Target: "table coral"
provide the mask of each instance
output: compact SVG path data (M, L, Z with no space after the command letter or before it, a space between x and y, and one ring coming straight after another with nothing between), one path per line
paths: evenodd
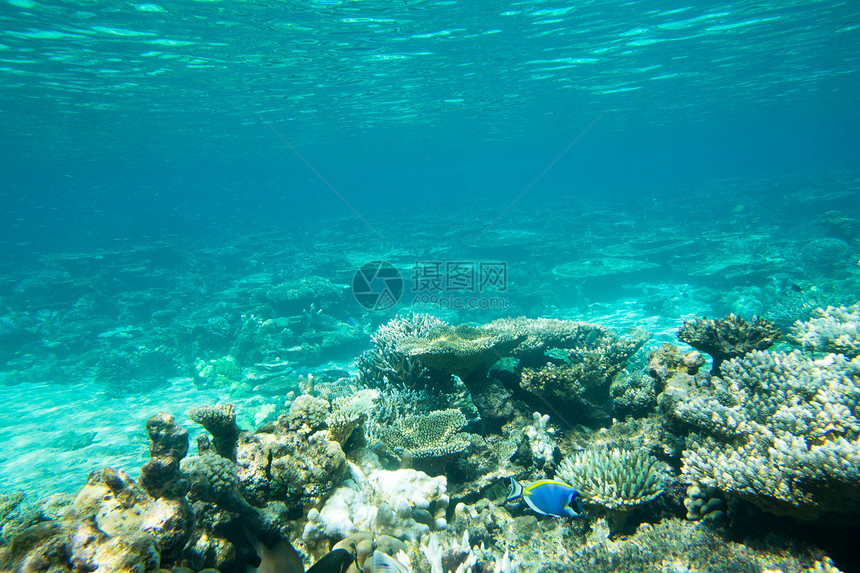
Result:
M407 454L414 459L443 458L465 451L470 445L468 435L459 431L466 423L466 416L458 409L448 409L424 414L413 415L400 419L392 426L377 426L374 431L374 435L400 455Z
M721 365L725 360L742 356L754 350L764 350L771 347L782 334L770 321L754 316L750 324L733 314L714 320L698 317L693 321L685 321L676 334L680 340L701 351L710 355L713 360L711 374L719 375Z
M744 498L768 511L804 518L813 518L825 512L851 513L860 507L860 358L849 360L841 355L831 355L819 360L813 360L796 351L789 354L755 351L742 358L731 359L722 366L724 380L714 378L710 387L695 388L688 383L678 385L671 379L660 403L669 416L691 428L682 459L682 472L692 480Z
M419 359L423 363L432 368L458 376L468 386L470 382L485 379L487 372L492 365L502 358L509 355L512 350L526 338L525 334L508 332L495 328L491 325L478 326L464 325L453 326L441 325L433 328L424 336L412 336L401 339L397 344L397 349L405 355Z

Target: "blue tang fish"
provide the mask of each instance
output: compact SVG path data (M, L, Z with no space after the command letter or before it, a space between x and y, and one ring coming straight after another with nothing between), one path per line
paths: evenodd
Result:
M511 477L511 491L505 503L510 503L522 498L529 507L538 514L562 518L567 517L576 517L582 514L583 510L582 496L574 487L559 481L546 479L536 481L524 487L520 482Z

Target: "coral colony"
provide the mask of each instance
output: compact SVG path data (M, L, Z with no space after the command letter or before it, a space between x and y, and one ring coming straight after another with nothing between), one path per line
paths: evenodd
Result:
M145 424L150 457L134 479L125 467L94 470L75 495L32 500L11 492L0 498L4 567L18 571L179 572L301 571L315 563L314 571L516 571L839 571L828 557L813 547L784 547L776 540L747 547L723 537L732 520L787 516L800 521L856 515L860 501L860 375L857 306L819 309L809 321L798 321L789 336L818 355L766 351L780 334L774 325L757 317L748 323L736 316L683 323L677 337L713 357L711 375L702 354L667 344L652 349L640 373L629 362L649 337L645 332L620 333L593 323L549 319L502 319L481 325L455 325L424 314L403 314L379 327L358 362L358 375L324 382L307 375L280 415L253 428L241 427L234 404L199 406L187 415L204 429L189 449L189 433L170 412L153 415ZM216 363L201 368L202 377L234 377L235 365Z

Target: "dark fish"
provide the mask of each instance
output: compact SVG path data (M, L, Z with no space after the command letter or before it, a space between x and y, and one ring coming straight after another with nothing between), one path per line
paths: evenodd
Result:
M331 551L314 564L306 573L345 573L346 571L355 560L355 553L343 548L339 548Z

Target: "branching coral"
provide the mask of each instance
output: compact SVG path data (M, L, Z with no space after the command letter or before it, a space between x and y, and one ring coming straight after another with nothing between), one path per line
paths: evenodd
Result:
M586 502L598 504L612 510L627 511L640 504L653 500L663 492L671 478L666 464L644 451L618 448L594 448L574 453L563 460L559 466L558 477L577 488L582 494Z
M725 360L742 356L754 350L764 350L771 347L782 334L771 322L759 317L754 316L752 322L748 323L732 313L726 317L714 320L697 317L695 321L685 321L676 334L680 340L701 351L710 355L713 360L711 374L719 375L721 365Z
M664 395L672 395L671 399L661 398L661 404L668 415L692 427L682 459L682 471L692 480L742 497L769 511L801 517L813 517L823 512L853 512L860 506L860 357L850 361L842 355L830 355L820 360L811 360L796 351L790 354L755 351L740 359L734 359L723 364L724 383L714 378L716 386L708 393L698 390L698 396L691 398L688 389L677 387L671 382Z
M374 409L376 401L381 393L374 389L363 389L351 395L334 398L332 402L332 411L326 418L328 429L329 438L343 446L358 426L364 423L370 413Z
M384 386L388 384L402 384L408 387L419 385L429 374L427 367L416 358L409 356L397 347L400 341L408 337L424 337L435 327L449 324L430 315L412 313L405 316L399 316L380 326L371 337L373 348L363 353L358 359L359 380L370 386Z
M829 306L825 309L817 308L812 318L805 322L797 321L792 330L792 335L799 344L805 348L810 348L814 351L833 352L846 355L849 359L860 355L860 303L847 307L843 306L835 307Z

